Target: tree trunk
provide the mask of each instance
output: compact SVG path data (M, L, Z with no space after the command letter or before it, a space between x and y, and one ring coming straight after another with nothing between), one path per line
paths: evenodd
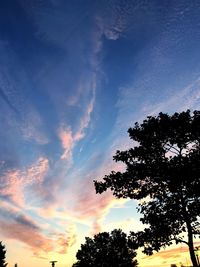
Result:
M194 267L198 267L198 265L194 250L193 242L193 238L191 226L189 222L186 222L188 231L188 244L189 248L190 256L193 266Z
M198 265L194 250L193 240L193 236L192 229L189 216L187 210L185 202L183 197L182 190L180 190L181 194L181 201L183 210L183 214L187 228L188 238L188 243L190 256L193 267L197 267L200 265Z

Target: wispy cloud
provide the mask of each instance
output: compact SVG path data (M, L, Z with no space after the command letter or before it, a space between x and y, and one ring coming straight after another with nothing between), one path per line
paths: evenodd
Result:
M40 226L30 217L21 213L20 211L9 207L5 205L2 208L0 216L0 225L3 230L2 235L7 238L12 240L16 240L26 244L33 253L33 255L40 258L46 255L51 252L57 251L57 253L62 254L67 253L68 249L74 245L76 241L77 237L76 230L75 226L71 224L72 225L65 224L66 231L60 229L60 231L51 233L46 232L46 227L42 227L42 225L40 222Z
M194 110L199 108L200 93L200 78L199 78L194 81L193 81L188 85L186 87L179 90L176 89L174 94L165 101L159 103L159 102L153 105L152 104L146 105L144 106L142 110L144 114L153 115L157 115L160 111L165 112L170 112L181 111L185 110L190 109Z
M38 184L42 182L48 170L48 165L49 167L48 160L45 158L40 157L36 162L26 169L22 170L9 170L4 173L0 178L1 184L0 189L1 197L7 197L13 204L18 206L23 208L25 204L24 200L25 196L25 188L26 188L34 184Z
M92 95L91 99L88 104L85 111L84 112L82 118L80 119L79 126L78 130L74 133L73 133L71 128L69 127L64 127L62 126L58 131L58 135L60 139L64 152L61 156L61 159L67 159L71 164L72 162L72 153L73 149L77 142L84 138L86 129L87 129L90 123L91 117L92 112L94 108L95 98L95 93L96 89L95 80L94 83L92 86Z
M2 235L10 239L14 239L22 242L26 244L31 248L34 253L35 254L36 254L40 251L45 252L51 251L53 248L52 241L48 238L45 237L41 232L41 230L39 226L31 219L26 216L14 211L15 210L8 209L10 210L5 209L3 210L4 214L4 218L0 217L0 223L1 229L3 229Z
M110 0L106 2L106 9L103 9L102 15L100 11L99 17L98 15L97 18L97 22L99 27L106 38L112 40L116 40L123 36L125 36L130 27L132 27L135 23L134 16L135 12L139 10L141 6L144 10L144 1L134 1L134 2L129 0L123 3L123 5L118 1Z
M0 88L0 96L7 104L11 109L12 110L18 115L19 115L19 112L18 111L13 105L5 94L3 90Z
M63 150L64 148L64 153L62 154L61 159L66 159L71 160L72 156L72 151L74 144L74 140L72 135L72 131L69 127L68 129L60 129L58 133L60 139L62 144Z
M198 78L189 84L182 88L174 88L173 92L163 101L159 100L151 102L151 100L145 98L141 101L137 103L136 101L138 96L136 91L134 89L134 85L125 87L120 89L119 99L117 104L118 110L118 114L115 127L114 128L113 133L116 137L120 132L123 140L127 136L126 131L129 127L133 126L134 122L138 121L142 121L146 116L151 115L157 115L160 111L165 112L172 113L176 111L181 111L185 110L190 109L194 110L199 108L200 92L199 88L200 84L200 79ZM137 112L135 112L136 106L137 108Z
M69 225L68 229L65 234L61 233L56 235L57 243L59 247L58 253L63 254L67 254L69 248L70 248L76 243L77 239L76 227L73 225Z
M12 129L12 131L21 141L28 140L34 141L39 144L44 144L48 143L48 138L46 134L44 129L43 120L41 115L38 111L33 102L32 103L26 94L31 91L32 88L31 79L29 79L29 75L27 69L25 69L18 56L13 49L12 45L9 44L9 42L0 42L0 51L2 55L0 62L2 66L0 74L0 97L7 105L4 110L4 107L2 107L6 114L7 119L4 126L5 128ZM26 93L22 89L26 88Z

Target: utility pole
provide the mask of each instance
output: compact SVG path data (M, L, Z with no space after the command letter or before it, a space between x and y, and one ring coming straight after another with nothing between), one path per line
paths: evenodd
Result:
M58 261L50 261L50 262L52 266L53 267L55 267L55 263Z

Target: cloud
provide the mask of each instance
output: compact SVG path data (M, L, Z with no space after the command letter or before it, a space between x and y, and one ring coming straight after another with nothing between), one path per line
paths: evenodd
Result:
M66 159L70 162L68 163L72 163L72 151L77 142L84 138L85 134L85 131L88 127L91 119L91 115L94 108L95 98L95 93L96 89L95 80L94 83L92 86L92 95L91 99L88 104L80 121L79 124L80 125L78 129L75 133L73 133L71 128L69 127L64 127L62 126L58 131L58 135L60 139L62 146L62 147L64 151L62 155L61 154L61 159Z
M0 177L1 186L0 187L0 191L1 197L7 197L13 204L23 208L25 204L24 200L25 196L25 189L30 186L36 184L40 184L44 179L49 167L48 160L45 158L40 157L38 160L26 169L22 170L14 169L13 171L12 169L7 171L3 174Z
M22 242L28 245L36 256L41 252L49 252L53 250L53 245L51 240L40 233L37 229L24 224L25 223L22 224L18 222L8 222L0 221L0 225L2 230L3 228L3 232L2 234L6 237L10 239L14 239Z
M142 111L147 114L151 115L155 115L159 113L160 111L167 112L183 111L184 110L190 109L195 110L193 109L199 108L200 92L200 88L199 90L200 84L200 78L198 78L194 81L193 81L188 85L184 88L179 90L175 90L175 93L165 101L158 103L153 105L151 104L144 106Z
M68 231L67 229L66 234L60 233L62 234L57 234L56 237L57 241L56 241L59 247L58 253L63 254L67 254L69 248L70 248L75 244L77 240L76 227L73 225L69 225L68 227Z
M157 266L168 266L172 263L176 263L178 265L181 261L183 265L189 265L188 262L190 262L189 255L189 251L188 247L180 245L177 248L177 245L172 245L172 247L168 249L163 249L159 252L156 253L151 256L145 256L139 250L138 257L140 263L141 261L142 266L148 267L147 266L151 267L155 266L155 262L160 265ZM199 242L196 243L199 244ZM153 264L154 262L154 266Z
M110 210L111 209L117 205L122 207L128 200L120 199L115 199L111 194L107 193L101 196L97 195L95 195L95 191L92 195L92 193L88 191L87 193L82 191L82 195L77 195L77 200L76 204L74 208L77 218L78 217L83 221L81 222L87 221L85 222L89 221L90 229L90 234L95 234L101 232L103 227L104 220L106 216Z
M189 254L189 250L188 247L182 246L176 247L178 246L167 249L166 249L154 254L151 256L142 256L142 254L140 254L139 259L140 257L139 261L141 261L143 266L151 266L152 263L152 266L154 262L160 263L160 265L167 266L169 266L170 263L177 263L175 264L182 262L182 264L187 265L188 265Z
M44 230L41 228L42 224L38 225L34 220L18 211L16 209L10 208L3 206L0 216L0 231L3 236L9 239L13 240L17 240L27 245L33 253L33 255L39 258L43 258L48 253L56 251L60 254L64 254L67 253L68 248L72 247L75 243L77 238L76 235L76 229L74 225L67 225L67 230L65 233L61 232L55 232L52 234L44 233Z
M55 198L53 201L49 201L42 207L32 208L33 211L36 212L46 219L50 221L53 217L56 221L68 221L85 225L89 227L92 234L100 231L103 224L104 219L108 213L111 208L118 206L122 207L128 200L122 199L115 199L110 192L100 195L96 195L94 186L92 180L98 177L102 177L106 171L114 169L116 170L120 170L119 166L112 163L106 164L105 161L102 165L95 170L95 169L88 171L87 169L73 170L71 174L66 177L66 175L60 176L59 179L52 180L57 184L63 183L63 179L67 181L67 184L58 187L56 193L55 193L53 184L47 187L52 189L47 192L54 192ZM60 190L62 187L62 191Z
M10 101L8 97L7 97L4 92L0 87L0 96L7 104L11 109L12 110L18 115L19 115L19 112L18 111L13 105Z
M73 92L73 94L67 98L66 102L67 104L68 105L72 107L74 107L80 104L79 103L79 102L84 91L82 78L78 84L76 91L76 93Z
M64 148L64 153L62 154L61 159L71 159L72 155L72 151L74 144L74 142L72 134L72 130L69 128L65 129L61 128L63 129L60 129L58 134L62 144L63 150Z
M24 139L32 141L32 140L41 145L44 145L49 143L49 139L46 134L42 131L40 130L42 129L44 125L43 123L44 123L41 117L37 111L33 108L31 109L29 110L26 109L26 114L21 122L21 132Z
M37 212L46 218L50 218L54 217L58 220L64 219L83 224L90 226L93 229L90 231L95 232L100 231L102 223L105 217L111 208L117 205L123 205L128 200L118 200L114 198L110 192L100 195L96 195L93 180L97 178L102 177L111 170L122 170L123 166L119 164L115 164L112 160L112 156L108 153L103 161L100 165L96 166L95 161L99 161L98 156L93 162L92 158L88 159L87 161L89 165L85 165L80 168L76 169L72 169L67 177L65 172L62 174L57 170L59 174L59 179L53 179L52 183L60 184L57 189L56 194L54 190L54 185L48 184L48 188L51 188L50 192L54 191L55 199L52 201L48 201L44 208L40 208ZM62 206L62 209L59 208Z
M91 115L93 111L94 107L95 100L96 86L96 78L94 78L92 82L92 95L91 99L88 104L85 111L83 116L80 121L80 127L77 132L76 132L74 136L74 140L77 141L81 140L85 135L85 131L88 127L91 119Z
M71 208L71 212L73 216L83 221L91 221L92 232L99 232L102 228L105 217L109 210L113 208L117 204L119 200L115 200L111 193L105 193L102 195L96 195L92 180L96 178L100 178L107 174L112 170L123 170L124 166L122 165L117 165L112 161L112 157L115 153L116 149L126 149L133 144L130 141L127 136L126 130L130 125L131 121L144 119L145 115L154 114L160 111L168 111L173 108L175 109L175 103L178 102L179 108L183 108L183 101L186 105L187 98L191 100L190 105L194 107L197 103L198 105L199 78L185 88L177 92L165 101L159 104L159 108L154 106L148 106L148 110L144 110L143 108L133 115L134 116L131 120L128 114L133 114L133 112L128 112L129 108L133 111L134 107L132 104L135 95L131 87L125 91L122 90L120 99L118 103L119 112L119 116L112 134L113 136L111 144L107 149L105 159L97 166L93 164L91 159L89 160L90 164L89 168L81 169L79 173L75 171L74 175L77 179L73 179L73 175L70 179L74 181L70 188L73 193L71 200L73 204ZM121 204L124 204L123 199ZM117 134L118 138L115 138ZM194 96L190 98L189 96Z
M86 131L90 125L92 112L93 112L95 100L96 82L94 78L91 88L91 97L83 112L82 118L79 118L79 125L77 129L73 129L73 128L69 126L65 126L65 123L61 123L61 125L57 132L58 137L60 141L63 151L60 157L57 161L52 162L51 167L49 171L47 176L41 181L40 185L34 188L39 198L44 200L43 203L48 211L53 207L55 208L58 206L54 203L59 200L63 194L60 189L66 188L66 191L70 190L69 184L66 184L67 179L70 183L70 178L66 179L66 172L72 167L73 161L73 150L77 143L85 137ZM30 177L30 169L28 175ZM64 196L66 199L66 195L64 195ZM57 177L57 179L54 178Z
M1 234L6 237L10 239L14 239L22 242L26 244L31 248L34 253L34 254L40 251L45 252L51 251L53 248L51 240L43 235L40 228L33 220L26 216L18 212L17 212L13 209L3 209L0 218L0 222Z
M119 220L119 221L106 224L103 224L102 227L102 231L111 231L115 228L119 228L121 229L128 234L131 231L140 231L144 229L144 225L139 221L133 218L128 218L124 220Z
M73 195L71 200L73 204L71 208L71 211L74 216L84 223L89 224L91 228L91 233L93 234L101 231L103 224L103 222L110 209L111 209L117 205L121 207L129 200L125 199L115 199L111 192L107 192L101 195L97 195L95 191L94 185L92 181L94 179L104 172L106 171L104 164L104 170L101 169L101 166L99 169L90 171L88 174L81 177L77 174L76 180L71 188ZM115 169L119 168L116 164ZM112 168L109 164L108 168Z
M97 17L96 15L96 20L98 25L102 32L102 33L107 39L116 41L117 40L121 37L122 37L126 36L129 29L131 27L135 26L137 19L138 18L134 16L136 12L144 11L145 9L144 1L140 0L141 1L130 1L132 0L124 1L122 5L121 1L110 0L105 2L105 6L103 8L99 8L100 12L99 10Z
M151 99L147 99L144 94L143 99L138 99L138 94L137 89L138 85L133 84L126 87L120 88L118 101L117 105L118 111L117 119L113 131L113 139L116 139L119 134L122 138L121 142L123 143L127 135L126 130L130 127L137 121L141 122L146 116L151 115L157 115L160 111L170 113L191 109L193 110L199 108L200 92L199 88L200 84L200 78L198 78L189 84L182 88L174 88L173 93L170 93L163 101L159 99L159 94L157 101L151 101ZM141 86L145 86L142 83ZM134 111L137 110L137 112Z
M43 119L40 113L34 105L34 101L30 100L29 96L32 86L31 80L28 72L29 70L24 68L24 66L20 60L18 55L13 48L13 45L8 41L4 42L0 42L0 52L2 55L0 62L2 66L0 73L0 97L7 105L2 107L2 114L6 115L6 121L3 120L3 126L8 132L11 131L15 134L15 139L17 139L21 142L25 140L33 140L39 144L45 144L49 141L46 135L43 122Z

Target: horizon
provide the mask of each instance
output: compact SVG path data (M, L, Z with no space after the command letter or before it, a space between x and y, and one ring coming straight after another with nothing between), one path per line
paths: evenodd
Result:
M144 226L139 220L140 216L137 212L137 200L115 199L110 192L100 195L95 193L93 180L98 180L113 170L123 170L124 166L113 161L116 150L124 150L133 145L127 134L128 128L133 126L136 121L141 122L149 115L156 115L160 112L172 113L188 110L200 110L200 4L198 0L188 1L130 0L47 0L15 0L0 2L0 120L1 124L0 143L0 237L7 250L6 259L10 266L26 267L29 259L29 267L50 267L49 261L57 260L56 267L71 266L76 260L76 253L85 238L99 232L121 228L124 232L142 230ZM156 266L164 267L181 263L190 265L189 254L185 247L173 245L150 257L138 253L139 266L147 267Z

